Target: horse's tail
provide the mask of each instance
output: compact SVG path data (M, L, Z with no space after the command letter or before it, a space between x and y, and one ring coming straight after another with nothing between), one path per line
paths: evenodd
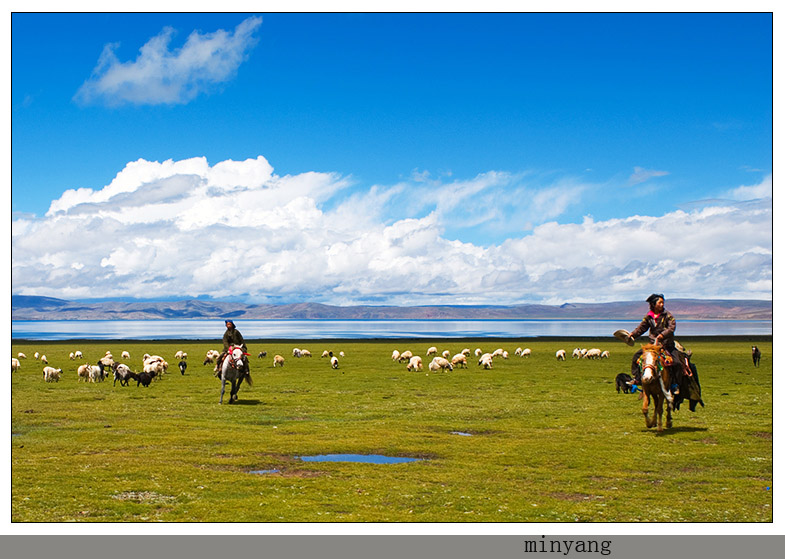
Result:
M246 372L245 376L244 374L244 379L247 384L251 387L253 387L253 382L249 372Z

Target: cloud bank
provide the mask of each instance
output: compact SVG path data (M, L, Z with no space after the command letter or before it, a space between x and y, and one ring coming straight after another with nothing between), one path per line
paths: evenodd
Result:
M109 185L97 190L84 188L66 191L43 217L22 217L12 222L12 293L77 299L103 297L188 297L241 298L254 302L314 301L335 304L489 304L593 302L640 298L656 289L669 297L772 298L772 198L748 199L766 192L765 187L740 187L734 200L688 212L677 211L660 216L637 216L599 221L586 216L580 224L553 221L567 205L579 202L587 187L564 180L534 189L523 177L492 171L467 180L438 181L421 174L418 179L393 185L360 188L345 176L313 172L279 177L264 156L244 161L222 161L211 166L205 158L158 162L139 160L128 164ZM475 233L495 229L505 232L505 241L478 244ZM533 229L518 232L520 219L531 220ZM501 192L511 203L512 209L499 202Z
M261 17L250 17L239 24L232 33L222 30L211 33L201 34L196 31L192 32L181 48L170 50L169 45L176 31L168 26L140 48L138 57L133 61L121 62L115 54L118 44L106 44L91 77L77 91L74 100L83 104L101 103L112 106L125 104L144 105L169 104L184 104L212 88L233 78L247 54L258 42L254 34L262 22Z

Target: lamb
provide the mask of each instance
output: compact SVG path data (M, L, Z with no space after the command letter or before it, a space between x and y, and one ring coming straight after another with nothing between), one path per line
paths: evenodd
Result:
M606 350L602 352L600 356L601 359L605 359L610 357L610 355L609 351Z
M179 370L180 368L181 375L184 375L187 367L187 363L183 358L178 364Z
M131 375L132 372L128 366L122 363L115 363L112 368L114 377L113 382L113 386L115 386L117 381L120 381L121 386L128 386L129 379L132 378Z
M12 373L20 369L20 363L18 359L12 357Z
M521 355L522 358L527 358L531 356L531 350L530 348L526 348L522 350Z
M284 366L284 360L283 356L277 354L274 356L273 363L273 367L279 366L282 367Z
M433 359L429 365L429 370L434 372L441 371L447 369L451 371L454 369L452 365L447 359L438 356L433 358Z
M449 350L444 350L442 353L442 357L445 359L450 359L451 354Z
M122 359L130 359L130 353L127 351L122 351L121 356Z
M333 369L338 369L339 365L339 364L338 360L336 356L332 356L331 359L331 365Z
M426 356L436 355L438 350L437 349L435 346L430 346L432 347L429 347L426 353Z
M409 359L409 363L407 365L407 370L410 371L414 370L418 371L422 371L423 365L422 358L419 356L413 356Z
M56 369L49 366L43 367L43 377L46 382L58 382L62 373L62 369Z
M460 353L455 355L452 359L451 363L453 367L459 364L460 364L462 369L467 367L467 362L466 355L462 353Z
M566 360L566 351L563 349L561 349L556 352L556 359L562 361Z

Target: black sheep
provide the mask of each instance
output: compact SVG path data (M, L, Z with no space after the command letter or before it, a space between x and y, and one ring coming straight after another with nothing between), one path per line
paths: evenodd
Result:
M619 373L616 377L615 381L617 394L622 391L626 394L628 394L630 390L630 385L627 383L632 381L632 377L628 374L624 373Z
M179 370L180 368L181 375L184 375L187 367L187 363L185 360L181 360L178 364Z
M754 345L752 347L752 357L754 366L757 367L759 366L761 357L761 353L758 347Z
M137 386L142 385L148 388L153 378L153 374L146 372L135 373L131 372L129 376L133 379L137 381Z

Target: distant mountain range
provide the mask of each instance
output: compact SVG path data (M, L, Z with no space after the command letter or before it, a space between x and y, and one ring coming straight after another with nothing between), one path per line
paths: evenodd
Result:
M12 320L144 320L167 319L338 319L376 319L380 320L401 319L587 319L602 320L609 319L640 320L648 308L644 301L628 301L604 303L567 303L559 306L531 304L504 306L450 306L446 305L398 307L394 306L333 306L316 303L274 304L249 304L229 302L194 300L166 301L70 301L47 297L12 295ZM726 300L668 299L665 307L679 319L772 320L773 312L772 302L763 300Z

